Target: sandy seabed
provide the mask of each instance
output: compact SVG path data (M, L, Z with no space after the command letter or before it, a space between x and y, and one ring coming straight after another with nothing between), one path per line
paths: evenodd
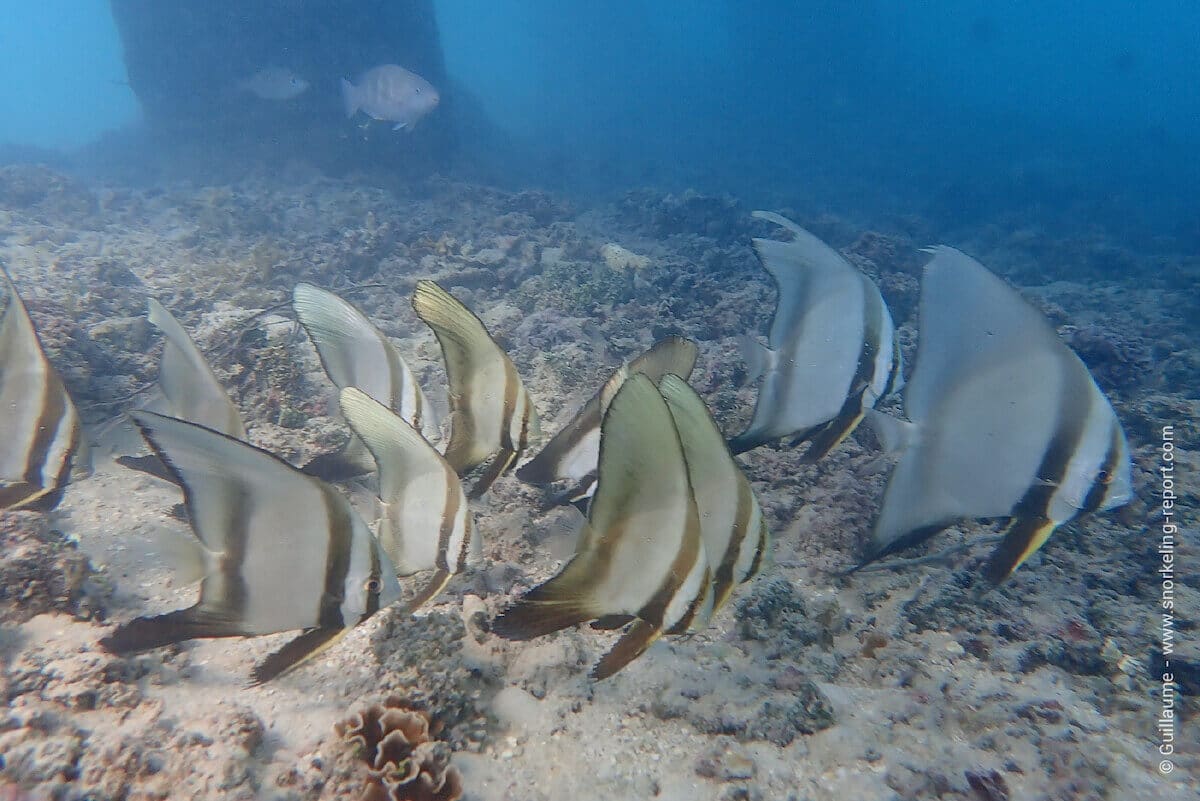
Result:
M0 718L0 799L324 799L361 797L367 770L333 725L390 694L415 700L440 720L468 799L977 799L1191 799L1200 791L1194 693L1200 690L1200 651L1192 637L1200 600L1197 575L1181 568L1176 580L1178 714L1171 775L1161 773L1160 473L1162 425L1174 425L1181 560L1196 546L1199 351L1183 320L1196 318L1197 262L1128 252L1093 232L1046 232L1012 222L949 241L1018 283L1088 363L1126 425L1135 459L1136 502L1124 512L1064 528L1006 585L987 592L976 575L987 548L963 548L925 563L845 577L870 528L889 467L868 433L861 431L814 467L786 447L758 449L742 458L775 537L774 564L698 635L662 642L611 680L595 684L586 673L614 636L582 628L528 643L507 643L488 633L488 620L516 594L551 575L572 551L573 522L564 510L543 511L543 492L504 477L474 509L485 541L485 563L412 618L384 610L304 668L263 687L246 687L250 667L289 636L190 643L124 659L96 645L114 622L192 604L196 588L179 584L152 548L159 531L187 529L167 516L178 490L117 466L101 448L93 477L72 485L55 514L0 513L0 655L6 710ZM328 412L330 390L313 350L287 318L291 286L303 279L345 294L395 339L431 396L444 406L445 379L435 341L408 306L417 279L435 278L475 310L513 357L551 434L618 364L669 332L693 337L701 346L693 382L728 432L741 430L754 403L735 344L739 335L766 331L775 291L750 249L749 236L776 234L730 198L638 191L615 203L584 210L545 192L504 192L436 178L392 192L295 170L225 186L174 185L152 189L85 183L42 167L0 167L0 251L93 435L109 448L129 447L133 435L119 417L154 380L159 341L143 315L150 295L172 309L206 352L248 422L250 439L296 463L338 445L345 431ZM913 219L866 226L835 218L794 216L880 282L912 364L921 246L940 240L938 232ZM906 557L933 553L988 532L967 523Z

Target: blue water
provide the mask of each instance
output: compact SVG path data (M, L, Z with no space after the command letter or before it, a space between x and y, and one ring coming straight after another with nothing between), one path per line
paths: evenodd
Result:
M587 191L612 192L639 185L732 192L753 205L790 204L869 213L954 209L982 215L1037 205L1052 214L1068 207L1115 224L1134 222L1168 235L1194 234L1197 147L1200 143L1200 8L1191 2L961 2L953 4L886 0L864 3L708 0L563 4L552 0L436 0L447 71L456 82L477 97L490 119L537 157L517 162L512 180ZM4 0L0 38L0 143L77 149L107 130L136 124L137 105L125 79L117 33L104 0L55 0L37 4Z

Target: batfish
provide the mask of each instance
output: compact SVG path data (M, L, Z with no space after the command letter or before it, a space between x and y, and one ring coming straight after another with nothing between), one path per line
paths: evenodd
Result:
M438 437L438 424L429 402L411 370L393 343L354 306L335 294L307 283L298 283L293 290L293 305L298 318L316 349L327 376L337 388L357 387L369 396L395 411L432 442ZM370 455L355 436L340 452L320 455L304 466L305 472L330 481L342 480L369 472L374 467Z
M798 225L776 214L758 211L752 216L773 222L793 233L792 242L755 238L753 242L760 261L777 284L778 300L766 348L750 340L744 346L752 379L763 377L752 421L730 444L733 453L740 453L787 436L810 443L804 461L813 462L827 454L857 427L865 411L902 385L901 356L892 318L875 284L846 261L840 254Z
M634 374L645 374L657 385L664 375L670 373L687 380L694 368L697 356L696 343L676 335L659 341L648 350L623 365L608 378L603 386L543 448L539 453L516 471L517 478L531 484L545 485L560 481L571 481L571 487L560 499L572 503L584 503L594 492L599 454L600 425L607 403L627 378Z
M707 619L712 601L711 580L699 513L688 476L682 445L666 402L648 376L632 375L615 392L601 423L598 483L577 552L555 577L532 589L493 621L492 631L509 639L530 639L590 620L633 622L591 672L596 680L611 676L637 657L665 633L684 633L694 621Z
M442 591L453 575L463 571L481 556L481 540L473 522L463 489L455 471L412 425L357 388L347 387L339 394L342 410L353 430L371 452L379 469L379 498L381 509L376 534L398 575L405 576L422 571L435 571L432 580L407 606L411 611Z
M144 411L130 414L142 433L184 490L188 518L200 543L195 555L203 577L199 600L193 607L123 623L100 643L112 653L130 653L197 638L248 636L302 629L303 633L258 665L251 676L259 684L291 670L338 639L343 633L401 597L400 585L390 561L368 527L341 494L326 483L305 474L270 453L205 427Z
M920 304L919 345L915 369L904 396L905 423L877 412L872 418L888 448L900 451L900 458L889 481L867 555L867 562L918 542L958 520L973 518L1008 518L1004 536L984 568L987 579L1000 583L1044 543L1057 526L1091 512L1119 507L1131 499L1131 468L1124 432L1112 408L1081 360L1062 342L1045 318L1016 292L977 261L950 247L930 248L933 258L925 267Z
M0 316L0 409L4 410L0 423L0 509L27 509L47 511L57 506L69 481L90 471L87 445L78 413L59 376L46 357L29 314L6 270L0 267L9 302Z
M492 458L491 462L467 496L473 499L481 497L496 479L510 468L524 451L530 438L538 434L538 419L536 411L511 359L494 341L481 321L469 310L436 283L424 279L417 284L412 303L417 314L434 332L440 345L449 381L450 437L444 457L460 476Z
M236 439L246 440L246 432L239 411L229 398L200 351L174 316L156 300L151 298L148 303L148 320L163 333L165 340L159 367L158 387L165 403L165 412L170 416L204 426ZM174 476L154 453L141 456L120 456L116 461L127 467L145 472L173 482Z

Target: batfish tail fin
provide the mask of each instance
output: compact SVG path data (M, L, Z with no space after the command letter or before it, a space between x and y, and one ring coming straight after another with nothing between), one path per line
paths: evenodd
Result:
M594 680L602 680L612 676L642 654L652 644L662 636L661 629L638 618L629 631L622 636L611 650L595 665L590 675Z

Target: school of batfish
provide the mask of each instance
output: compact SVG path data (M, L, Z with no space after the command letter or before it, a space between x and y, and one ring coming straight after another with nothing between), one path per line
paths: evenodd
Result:
M699 355L696 342L669 336L617 369L574 418L533 457L519 464L540 434L536 409L513 362L475 314L433 281L418 281L411 306L437 338L448 379L448 420L441 421L396 345L350 302L309 283L295 285L292 306L337 393L338 408L352 434L345 447L297 467L249 442L241 416L186 331L163 305L151 299L147 318L164 336L156 402L130 414L150 452L121 456L117 462L179 485L184 503L169 513L188 522L195 536L177 568L201 582L194 606L121 624L100 642L109 651L126 654L192 639L300 632L254 668L251 680L260 684L294 669L382 608L402 602L412 612L482 560L481 534L470 505L508 471L586 512L575 554L554 577L527 592L492 620L492 633L520 641L581 624L622 633L591 673L598 680L614 675L661 637L702 630L737 589L771 563L771 540L758 501L736 457L782 438L807 445L805 461L818 461L867 419L896 460L861 567L967 519L1000 520L1003 534L983 569L988 581L1000 583L1043 545L1056 527L1092 512L1120 507L1131 499L1131 466L1123 428L1089 371L1038 311L977 261L948 246L931 247L920 290L917 361L905 384L894 322L876 284L815 236L775 213L755 212L791 235L788 240L754 239L755 251L779 291L766 346L748 338L744 351L759 393L750 425L728 441L700 395L687 383ZM89 474L88 440L72 400L44 353L31 319L7 271L2 271L7 300L0 323L0 508L51 510L72 482ZM364 519L335 483L377 473L374 521ZM903 420L875 410L876 403L903 388ZM420 574L420 584L403 590L400 581ZM346 103L364 105L351 86Z

